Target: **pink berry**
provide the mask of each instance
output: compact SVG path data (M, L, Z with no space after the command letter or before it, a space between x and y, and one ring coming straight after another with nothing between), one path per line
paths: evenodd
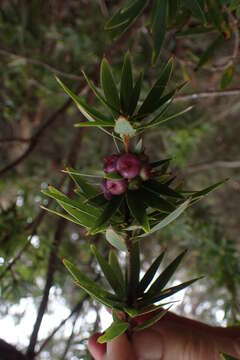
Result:
M107 183L106 179L103 179L100 186L101 186L101 190L103 191L104 196L106 200L111 200L112 196L112 195L108 189L107 186L106 182Z
M125 192L127 188L127 181L124 179L120 180L107 180L106 185L107 188L109 192L113 195L122 195L120 194L126 193Z
M112 155L104 159L104 172L107 173L111 173L116 172L117 169L116 168L117 161L119 157L118 155Z
M140 167L140 162L137 156L133 154L129 153L125 153L118 159L117 164L117 170L121 175L122 176L127 179L132 179L139 175Z
M140 173L139 174L142 180L145 181L149 180L151 177L151 170L148 164L143 164L140 170Z

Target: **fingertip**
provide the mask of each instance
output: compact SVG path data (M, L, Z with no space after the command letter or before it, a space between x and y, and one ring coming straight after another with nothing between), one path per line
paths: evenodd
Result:
M108 342L107 345L107 355L109 359L120 360L132 360L136 359L132 346L129 341L127 337L126 333L121 335L113 340Z
M106 344L101 344L97 342L98 338L103 334L99 333L95 333L89 338L88 343L88 348L90 352L94 359L95 360L102 360L106 352Z

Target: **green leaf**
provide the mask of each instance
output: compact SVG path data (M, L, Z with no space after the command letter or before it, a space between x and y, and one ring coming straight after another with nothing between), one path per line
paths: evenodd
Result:
M115 273L112 269L111 267L101 254L98 251L96 247L97 246L91 245L91 249L99 264L103 272L105 277L109 284L117 295L118 295L120 299L124 300L125 293L125 289L123 288L121 283L119 282L118 278Z
M152 113L154 108L155 108L159 101L171 76L172 71L173 67L173 58L171 58L166 65L160 74L159 78L158 79L147 96L140 108L137 115L141 114L145 114Z
M140 265L140 261L139 244L140 243L136 242L132 245L131 251L129 252L130 260L130 268L131 266L130 273L130 280L128 284L128 290L129 300L131 304L134 304L135 300L137 296L137 291L139 283Z
M210 45L203 53L200 58L198 63L195 68L195 71L199 70L202 66L206 64L214 53L215 49L221 44L224 38L223 38L222 34L218 36Z
M126 197L127 199L127 203L130 211L132 215L142 227L146 233L149 233L150 229L148 218L146 213L146 209L141 199L138 194L138 191L127 191Z
M145 306L153 304L173 295L178 292L189 286L195 282L203 278L204 277L199 277L192 280L188 281L176 286L174 286L165 290L161 291L160 291L159 295L153 296L139 301L139 305L145 305Z
M156 10L154 10L154 6L152 10L157 12L153 16L154 21L152 25L153 43L152 63L155 64L159 56L162 47L166 32L167 7L167 0L155 0L156 4Z
M84 226L83 225L83 224L76 219L71 216L70 216L66 214L62 213L56 211L45 207L41 205L40 207L45 210L51 213L61 217L78 225Z
M125 239L112 228L112 226L109 226L106 231L106 238L109 243L113 246L119 250L124 251L128 250L127 249L125 243Z
M240 0L231 0L230 4L229 9L232 11L236 10L239 6L240 8Z
M131 63L130 54L128 51L125 56L123 65L122 70L121 78L120 91L120 99L121 107L124 113L127 114L129 113L130 104L133 88L132 70Z
M232 80L234 71L234 66L233 64L229 66L223 73L221 79L220 87L222 91L223 90L225 89L231 84Z
M113 124L113 121L110 119L105 118L107 117L102 116L102 114L95 109L91 107L88 106L82 98L74 94L60 79L56 77L56 79L61 86L64 90L73 100L76 104L81 113L91 122L94 121L99 122L105 124Z
M154 180L150 180L144 183L143 188L147 190L152 192L154 194L160 196L165 196L180 199L184 199L184 196L181 194L170 188L168 185L160 183Z
M117 108L115 108L109 103L106 100L101 94L100 92L91 80L89 79L88 78L84 71L82 71L83 74L90 88L101 103L110 110L113 114L117 114L119 115Z
M108 104L110 104L113 108L117 110L117 113L116 111L112 111L114 117L118 116L118 115L120 111L120 102L118 92L112 73L111 68L106 58L103 58L101 65L100 77L101 81L101 86L104 92L105 98Z
M98 194L98 190L93 186L85 181L79 174L79 173L75 171L69 167L68 168L67 166L66 171L70 176L73 180L77 186L83 193L85 196L90 197L96 196Z
M123 196L113 196L111 200L107 203L102 213L94 224L92 224L91 232L93 235L98 228L104 224L108 223L111 219L115 213L119 208L122 202L123 198Z
M72 275L76 281L78 286L79 286L86 292L94 298L103 304L110 307L111 308L122 310L124 304L119 301L118 300L115 295L112 294L108 292L102 288L95 282L90 279L80 270L74 265L70 262L64 258L63 262L66 267Z
M152 326L156 323L169 311L170 307L161 311L157 314L151 318L138 325L134 327L134 331L140 331L148 328Z
M105 173L104 176L104 178L112 180L121 180L123 179L121 175L118 173Z
M110 32L114 38L119 37L127 30L142 12L147 5L149 1L150 0L137 0L132 2L131 2L130 6L128 5L127 5L123 7L115 14L109 19L105 25L105 30L110 31Z
M109 263L112 269L112 270L115 274L118 279L118 280L123 288L125 288L125 284L123 275L122 270L117 257L116 252L111 249L109 253Z
M107 122L96 121L92 122L82 122L74 124L74 127L104 127L102 128L109 127L114 127L114 123L113 122L111 123Z
M183 0L183 4L185 8L191 11L192 15L203 23L206 23L206 18L204 13L204 9L201 8L201 5L198 0Z
M132 92L131 99L129 105L128 114L131 116L134 112L137 106L141 90L143 77L143 73L140 73L135 85Z
M151 168L153 168L161 166L167 163L168 165L172 159L170 158L166 158L168 159L159 160L152 163L150 163Z
M151 286L146 295L146 296L150 296L154 295L164 288L169 281L172 277L182 260L186 253L186 250L176 257L174 261L169 264L166 269L162 272Z
M220 354L222 359L229 360L236 360L238 359L234 357L225 353L222 353Z
M115 124L115 125L114 129L116 133L121 135L122 136L129 135L127 136L132 137L135 135L136 131L132 126L128 120L122 116L120 116L117 120Z
M146 290L148 286L152 281L162 261L165 254L165 251L158 256L146 272L142 279L141 279L138 290L139 295L143 294L145 290Z
M150 232L151 234L165 227L175 220L176 219L185 211L188 206L190 202L189 198L188 200L181 204L178 208L168 215L161 221L156 225L151 228ZM144 237L147 235L145 234L141 235L140 236L140 237Z
M150 123L145 125L140 128L138 129L141 129L139 130L153 127L157 127L160 125L176 118L192 110L193 106L190 106L177 113L175 113L165 118L161 115L156 116Z
M204 196L213 191L226 182L229 179L225 179L221 181L216 183L216 184L210 186L199 191L193 192L192 196L191 194L191 199L194 200L197 198Z
M124 333L125 333L129 326L129 323L125 322L123 322L119 320L112 323L110 327L106 330L105 329L104 335L103 335L98 338L98 342L102 344L103 343L110 341Z
M206 0L206 2L208 9L208 13L210 20L217 28L221 33L223 30L222 26L225 21L224 22L222 11L222 6L219 0Z
M149 189L142 187L144 188L140 189L140 196L146 205L161 212L168 213L172 212L175 208L175 206L161 197L160 196L156 196L153 192L148 190Z

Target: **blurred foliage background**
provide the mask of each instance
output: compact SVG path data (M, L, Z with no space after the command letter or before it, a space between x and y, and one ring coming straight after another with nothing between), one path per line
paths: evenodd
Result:
M119 79L124 52L130 48L135 69L135 76L144 69L144 88L147 90L171 55L176 59L172 85L188 80L188 84L174 100L174 110L179 110L188 104L195 106L191 112L159 129L149 132L144 139L147 152L153 159L174 158L173 174L178 174L178 181L196 190L227 177L230 181L196 205L175 223L159 234L142 242L143 268L150 262L156 249L167 247L169 258L173 258L182 248L188 248L189 252L177 281L189 275L205 274L205 279L190 288L175 310L183 314L214 324L237 324L240 320L240 248L239 229L240 179L240 142L239 31L240 1L219 1L219 12L224 15L228 30L224 26L221 41L209 51L209 46L219 35L212 31L188 31L200 24L187 8L182 13L189 16L179 25L169 24L159 59L153 68L151 63L152 45L148 21L151 3L127 32L114 42L104 28L105 21L122 5L122 1L86 0L53 1L35 0L2 0L0 6L0 228L0 280L1 288L0 309L1 323L11 316L17 328L30 312L29 328L21 341L17 335L7 333L0 343L1 360L9 352L9 359L91 359L86 349L86 341L91 332L101 328L100 306L90 300L74 284L61 262L62 256L70 259L100 282L99 271L89 251L89 243L95 243L105 254L108 248L102 238L87 238L81 228L50 215L40 209L40 204L51 207L51 202L39 192L50 183L71 194L72 185L61 171L67 164L79 169L99 170L102 166L103 158L113 150L111 138L97 130L78 130L72 126L81 119L81 115L56 82L54 75L59 76L72 89L85 97L90 104L93 100L81 74L83 68L97 84L101 58L105 53ZM60 303L63 309L52 322L50 317ZM196 72L196 67L203 55L205 60Z

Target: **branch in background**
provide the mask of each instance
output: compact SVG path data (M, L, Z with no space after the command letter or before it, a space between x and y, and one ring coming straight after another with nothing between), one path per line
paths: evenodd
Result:
M174 100L176 102L186 101L193 100L198 100L208 98L212 98L230 96L239 96L240 94L240 88L234 88L236 89L223 90L225 91L215 90L208 91L193 93L194 94L180 95L175 97Z
M33 331L30 338L30 342L26 354L28 359L30 360L34 359L35 355L35 348L37 340L38 334L42 321L43 317L48 305L49 293L53 283L54 275L56 270L58 259L58 251L60 247L67 224L67 220L59 219L57 225L51 249L48 260L48 267L47 271L45 287L43 292L43 296L38 310L37 318L34 325ZM82 139L83 133L82 131L78 131L72 144L68 157L70 165L73 167L75 166L77 159L77 154L79 150ZM70 179L67 192L68 196L72 193L74 184Z
M60 359L61 360L65 360L67 354L69 350L72 343L72 341L74 337L74 332L77 320L78 320L79 315L79 311L78 311L75 316L75 320L74 318L72 325L72 330L70 335L68 339L67 340L64 351Z
M188 168L184 171L187 173L193 173L198 172L204 170L208 170L214 168L222 168L233 169L240 168L240 161L224 161L218 160L220 161L215 161L207 162L195 165L189 165Z
M80 76L69 73L64 72L59 70L54 67L39 60L38 60L31 58L5 50L6 49L0 49L0 53L1 55L11 57L15 59L21 59L30 64L37 65L45 69L50 72L60 76L74 80L82 81L82 76Z
M16 138L12 137L14 138L6 138L0 139L0 143L16 142L24 142L22 143L30 142L31 140L31 138L26 139L24 138Z

